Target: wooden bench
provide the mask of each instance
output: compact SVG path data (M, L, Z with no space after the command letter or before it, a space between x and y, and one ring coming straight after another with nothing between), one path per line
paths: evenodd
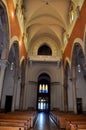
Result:
M14 111L16 112L12 112L9 114L14 115L27 116L30 120L30 127L33 127L35 121L36 115L36 111Z
M20 129L25 129L26 130L32 127L33 127L33 122L35 115L35 113L33 112L12 112L10 113L6 113L8 114L2 113L0 113L0 126L4 127L5 130L5 125L9 127L16 127L17 130L18 128L19 126L19 130L21 125L22 128Z
M30 123L31 121L29 117L25 116L15 115L3 114L4 115L0 115L0 119L4 120L2 119L7 120L11 120L11 122L15 122L13 121L17 122L15 121L20 122L26 122L29 129L30 127Z
M69 130L71 129L71 124L86 124L86 121L82 120L76 120L78 121L74 120L76 121L67 121L66 124L66 128L64 129Z
M7 126L0 126L0 130L26 130L24 128L20 127Z
M0 129L4 130L3 129L6 129L7 130L8 127L8 130L14 129L13 130L28 130L27 125L24 124L23 122L11 122L11 121L8 121L6 120L6 121L0 121ZM2 129L2 128L4 128Z
M52 112L52 114L56 120L59 127L62 128L66 128L66 123L67 119L69 121L75 120L75 121L79 120L86 121L86 116L82 115L76 115L72 113L60 112L62 113L59 112L55 113L57 112Z
M60 127L63 128L61 127L66 128L66 122L67 120L72 121L79 121L83 122L86 121L86 116L73 115L71 116L65 116L61 118L63 119L60 119ZM62 121L64 122L61 122Z
M65 118L70 117L68 116L73 116L74 114L67 113L63 112L53 112L52 114L57 123L57 125L61 128L65 128Z
M86 123L82 122L84 123L71 123L70 126L71 126L70 130L76 130L85 129L86 130Z

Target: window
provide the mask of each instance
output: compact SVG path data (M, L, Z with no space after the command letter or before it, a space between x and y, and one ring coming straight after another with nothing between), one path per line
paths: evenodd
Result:
M43 97L39 97L38 102L38 109L41 110L47 110L48 108L48 99Z
M39 93L48 93L48 85L46 84L40 84L39 87Z

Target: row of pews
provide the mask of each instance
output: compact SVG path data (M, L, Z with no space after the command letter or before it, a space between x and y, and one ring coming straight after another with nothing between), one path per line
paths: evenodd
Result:
M78 115L73 113L74 112L62 112L58 111L54 110L56 111L51 111L50 115L51 115L52 118L59 127L60 128L62 128L66 130L86 130L86 115L82 114Z
M0 130L27 130L33 127L36 116L36 111L14 111L16 112L4 113L0 113Z

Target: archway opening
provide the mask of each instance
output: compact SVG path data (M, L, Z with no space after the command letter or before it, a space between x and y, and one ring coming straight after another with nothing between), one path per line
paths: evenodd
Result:
M78 44L80 43L76 43L74 47L72 61L72 81L74 85L74 89L72 90L74 90L74 94L75 100L76 101L74 105L76 106L76 110L74 111L78 114L81 114L83 110L84 112L85 110L86 103L85 101L86 95L85 97L86 87L86 66L84 53L82 47Z
M38 79L38 83L37 96L37 110L40 111L49 111L50 109L50 79L49 75L48 75L45 73L44 73L40 75Z
M52 55L52 51L50 47L49 47L45 44L41 46L38 50L38 55Z
M16 101L15 102L14 99L16 100L16 91L17 93L16 88L16 87L18 83L17 84L18 80L18 78L19 74L18 76L19 64L19 47L17 42L15 42L12 46L10 50L8 58L8 62L7 67L5 73L3 85L2 97L1 104L2 109L6 110L5 111L5 112L9 112L13 109L15 109L11 107L15 105L12 104L16 104Z
M8 55L7 56L8 52L8 48L9 44L8 46L9 42L9 27L8 18L7 14L6 9L2 2L0 2L0 59L6 59Z

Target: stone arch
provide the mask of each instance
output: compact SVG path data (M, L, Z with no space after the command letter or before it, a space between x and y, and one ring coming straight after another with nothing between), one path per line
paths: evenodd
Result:
M52 51L50 47L45 43L40 47L38 49L38 55L52 55Z
M36 40L36 41L32 47L30 49L30 54L33 55L37 55L38 49L39 47L43 45L43 43L47 43L47 44L51 49L52 47L52 56L59 56L60 51L58 47L56 42L54 40L47 37L44 37L41 39Z
M9 30L9 24L7 10L3 2L1 0L0 2L0 59L7 59L8 55L9 45L9 35L10 37Z
M86 105L85 102L85 98L82 96L84 95L84 90L85 92L86 90L85 88L86 84L85 82L86 78L86 72L85 57L83 48L80 43L79 44L78 42L74 44L72 54L71 70L72 76L71 75L71 79L73 86L72 84L73 88L73 104L74 104L73 108L75 113L81 113L82 111L82 106L84 111L85 108L84 107ZM79 107L77 103L78 99L83 100L83 106L82 105L82 101L81 104ZM81 91L83 91L82 93L83 93L82 95L80 92ZM83 89L81 88L83 87ZM83 83L83 86L82 85Z
M19 71L19 45L17 41L14 41L14 42L11 47L9 52L8 59L8 63L5 73L3 85L2 97L1 106L4 110L5 109L6 112L10 111L14 111L16 108L17 106L18 108L18 102L16 102L18 97L17 88L18 90ZM8 106L7 98L11 98L10 102L9 100L9 104Z
M83 57L82 58L85 58L85 55L84 55L84 49L83 49L83 46L79 42L77 42L74 45L72 49L72 56L71 56L71 68L73 65L76 65L76 62L79 62L77 61L78 59L76 60L76 58L81 58L79 56L82 56L80 55L82 53L83 54ZM75 61L76 60L76 61Z
M82 39L78 38L77 38L72 42L74 43L72 47L71 55L71 59L70 59L72 62L72 56L74 49L75 45L77 44L81 46L83 52L84 54L84 47L83 44L84 46Z
M49 111L50 109L50 81L51 83L50 77L47 73L43 73L41 74L40 74L38 78L38 82L37 95L37 110L42 111Z

